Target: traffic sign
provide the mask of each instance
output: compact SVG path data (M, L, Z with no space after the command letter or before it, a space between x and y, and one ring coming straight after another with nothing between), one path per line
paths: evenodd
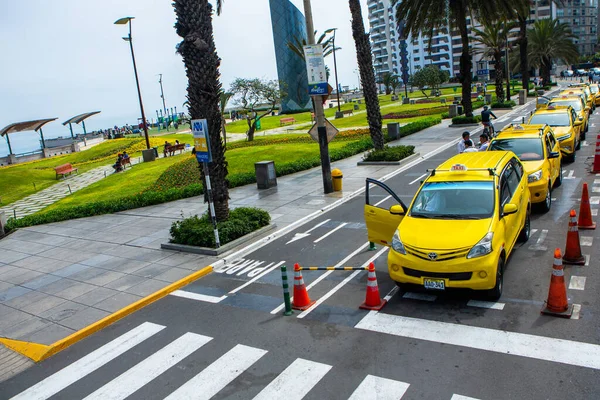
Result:
M199 163L207 163L212 162L212 156L210 146L209 135L207 123L207 119L197 119L191 121L192 131L194 139L195 148L196 152L196 158Z
M327 142L329 143L335 136L339 131L333 124L326 119L325 120L325 125L327 132ZM309 132L310 135L313 139L314 140L318 142L318 128L316 122L312 127Z

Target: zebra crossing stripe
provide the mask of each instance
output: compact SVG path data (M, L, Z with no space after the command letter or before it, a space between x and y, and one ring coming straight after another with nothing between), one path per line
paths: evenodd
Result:
M452 400L478 400L478 399L461 395L455 394L454 394L451 399Z
M253 399L256 400L301 400L327 373L332 367L329 365L298 358Z
M397 400L402 398L410 385L407 383L379 377L371 375L367 375L348 400L368 400L372 399L383 400Z
M94 392L85 398L85 400L111 400L124 399L147 384L173 366L213 339L210 337L188 332L153 354Z
M154 324L149 322L145 322L94 351L75 362L57 372L21 393L12 398L12 400L38 400L47 399L116 358L140 343L164 329L165 326Z
M239 344L236 346L206 368L166 398L165 400L191 399L198 400L210 399L268 352L264 350Z

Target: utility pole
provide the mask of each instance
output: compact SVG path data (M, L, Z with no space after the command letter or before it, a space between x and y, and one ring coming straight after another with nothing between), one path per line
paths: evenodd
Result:
M328 145L323 104L323 96L314 96L314 101L315 115L317 123L318 134L322 172L324 192L326 194L333 192L333 187L331 173L331 168ZM315 44L314 25L313 26L311 0L303 0L307 34L307 44L311 45Z
M336 56L336 51L335 40L337 28L334 29L333 40L333 49L334 67L335 79L336 83L337 105L338 111L336 115L336 118L342 118L343 114L341 113L340 94L340 89L338 81L337 67Z

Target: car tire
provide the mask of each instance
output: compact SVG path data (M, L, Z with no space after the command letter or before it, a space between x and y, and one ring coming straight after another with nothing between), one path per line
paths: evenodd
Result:
M527 212L526 218L523 226L520 232L518 239L518 241L524 243L528 241L530 236L531 229L530 224L530 214L531 213Z
M562 184L562 173L563 175L562 163L561 163L558 176L555 180L554 185L555 188L560 187Z
M551 187L549 183L547 194L545 199L544 202L540 203L540 207L542 212L545 213L549 211L550 211L552 203L551 192Z
M576 151L581 149L581 140L584 140L585 138L581 139L577 142L575 149Z
M487 297L493 301L497 301L501 297L503 289L504 262L503 258L499 258L496 274L496 281L495 285L493 289L487 291Z

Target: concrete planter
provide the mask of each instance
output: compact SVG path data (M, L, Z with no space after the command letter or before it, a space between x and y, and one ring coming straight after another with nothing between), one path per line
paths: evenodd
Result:
M420 157L420 153L416 153L399 161L362 161L357 163L357 166L397 166L401 165L406 164Z

